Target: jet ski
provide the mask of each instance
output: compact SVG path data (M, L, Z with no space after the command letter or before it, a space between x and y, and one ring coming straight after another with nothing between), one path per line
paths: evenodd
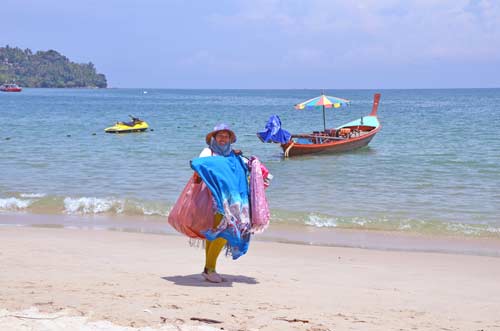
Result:
M123 133L138 132L142 132L147 130L149 126L148 126L147 122L133 116L129 115L133 121L129 122L118 122L114 125L103 130L107 133Z

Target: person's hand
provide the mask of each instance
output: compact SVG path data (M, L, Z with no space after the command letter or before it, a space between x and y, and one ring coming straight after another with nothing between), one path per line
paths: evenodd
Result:
M202 178L195 172L194 171L193 178L194 183L199 184L202 182Z

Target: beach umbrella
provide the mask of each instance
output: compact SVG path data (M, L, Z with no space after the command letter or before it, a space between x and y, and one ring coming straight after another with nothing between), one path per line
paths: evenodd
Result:
M299 110L308 109L316 109L321 108L323 111L324 131L326 131L326 123L325 108L339 108L343 106L347 105L351 102L349 100L327 95L321 94L320 96L307 100L301 103L295 105L295 108Z

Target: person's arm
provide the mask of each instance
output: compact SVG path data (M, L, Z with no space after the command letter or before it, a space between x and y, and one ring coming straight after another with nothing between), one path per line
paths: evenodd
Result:
M209 148L207 147L203 149L199 156L200 157L204 157L213 156L212 150Z
M199 156L200 157L205 157L212 156L213 154L209 147L207 147L203 149ZM203 181L202 180L200 176L195 172L194 171L193 178L194 183L199 184Z

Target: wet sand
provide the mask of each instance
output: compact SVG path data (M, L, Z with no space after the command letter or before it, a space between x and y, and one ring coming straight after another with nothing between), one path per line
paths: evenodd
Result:
M309 245L360 248L384 250L396 250L480 255L500 257L500 239L492 237L479 237L459 235L455 236L431 235L400 231L380 231L357 229L347 229L331 227L320 227L279 223L271 223L268 229L262 234L254 236L252 241L266 241ZM123 232L131 232L167 235L178 234L174 229L167 224L166 217L138 216L122 215L118 216L102 215L33 214L9 213L1 213L0 218L0 226L6 225L51 228L58 228L108 230Z

